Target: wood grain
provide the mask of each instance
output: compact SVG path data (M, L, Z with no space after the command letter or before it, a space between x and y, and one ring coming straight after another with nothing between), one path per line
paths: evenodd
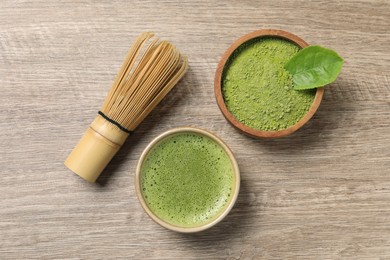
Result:
M122 0L106 1L72 0L61 1L3 0L0 4L0 85L1 89L0 116L0 191L0 259L347 259L390 259L390 58L390 2L382 0L310 1L253 0L235 1L126 1ZM255 140L242 135L227 123L216 105L213 89L214 73L221 56L234 40L246 33L263 28L283 29L298 35L310 44L319 44L337 50L346 62L342 73L336 82L326 90L319 110L305 126L289 137L276 140ZM134 189L134 176L137 160L148 142L165 130L186 125L201 127L216 133L227 143L235 154L241 171L242 182L237 204L225 220L206 232L194 235L185 235L171 232L155 224L143 211L137 200ZM141 125L104 172L97 185L89 184L67 170L63 162L99 109L133 39L142 31L152 31L174 43L189 58L190 68L186 76Z

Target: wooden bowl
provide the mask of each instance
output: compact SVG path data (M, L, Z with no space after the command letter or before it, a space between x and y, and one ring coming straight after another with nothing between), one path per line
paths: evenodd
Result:
M217 103L222 113L229 123L230 123L241 132L251 137L258 138L277 138L289 135L303 126L314 114L317 110L321 102L323 96L324 90L323 88L318 88L312 104L307 114L303 117L295 124L285 129L274 131L267 131L254 129L243 124L234 117L227 108L225 104L222 92L222 78L225 66L229 58L237 48L246 42L255 38L268 37L276 37L284 39L294 43L302 48L309 46L304 40L293 34L285 31L272 29L264 29L262 30L255 31L243 36L234 42L227 50L222 57L218 65L215 76L214 89Z
M141 205L150 218L160 225L170 230L182 233L193 233L202 231L210 228L224 219L233 207L238 197L240 186L240 174L238 165L233 154L227 145L218 137L212 133L202 129L191 127L179 127L167 131L158 136L145 148L138 162L135 177L135 187L136 193ZM222 211L220 212L209 222L196 226L187 227L174 225L165 221L153 212L148 206L143 195L141 187L141 169L144 161L153 147L157 145L163 140L168 137L179 133L193 133L205 136L217 143L227 154L234 170L234 176L232 182L232 186L233 186L231 199L227 203Z

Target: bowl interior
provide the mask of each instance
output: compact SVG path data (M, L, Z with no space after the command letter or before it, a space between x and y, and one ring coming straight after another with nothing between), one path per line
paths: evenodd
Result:
M137 166L135 183L137 196L142 206L148 215L156 222L162 226L171 230L184 233L189 233L201 231L210 228L222 220L229 212L233 206L238 196L240 180L239 171L237 163L231 151L224 142L213 134L205 130L191 127L182 127L170 130L162 134L153 140L147 147L142 154ZM207 137L221 147L228 157L233 170L232 193L229 200L221 210L206 222L197 225L189 226L183 226L170 223L159 216L149 207L145 199L141 181L142 181L142 168L145 162L145 161L152 149L168 138L177 135L183 134L185 133L194 134Z
M265 29L267 30L261 30L250 33L240 38L231 45L222 57L218 65L215 76L214 86L214 90L217 102L218 105L222 113L227 120L231 124L240 131L249 136L257 138L276 138L288 135L294 132L304 125L314 114L320 105L323 95L323 88L318 88L313 101L308 111L296 124L284 129L273 131L265 131L252 128L240 122L227 108L222 92L222 83L226 66L229 65L230 59L234 52L242 45L261 38L265 38L269 37L278 38L289 41L302 48L309 46L304 40L293 34L280 30Z

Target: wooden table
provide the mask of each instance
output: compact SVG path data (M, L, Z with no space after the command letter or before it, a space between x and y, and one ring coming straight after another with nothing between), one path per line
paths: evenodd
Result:
M383 0L337 1L273 1L98 1L78 0L56 1L23 1L1 0L0 5L0 151L0 259L250 259L340 259L390 259L390 2ZM218 61L229 45L241 35L262 28L284 29L298 35L311 44L319 44L337 50L346 62L342 73L335 83L327 87L321 107L312 120L292 136L276 140L255 140L240 134L225 121L216 104L213 91L214 74ZM148 142L164 131L184 124L211 130L225 140L235 154L241 170L242 182L238 202L226 219L214 228L199 234L187 235L171 232L155 224L142 209L134 192L134 173L138 158ZM62 163L97 113L133 39L142 31L152 31L174 43L189 58L190 68L185 77L141 125L104 172L96 185L88 183L69 171Z

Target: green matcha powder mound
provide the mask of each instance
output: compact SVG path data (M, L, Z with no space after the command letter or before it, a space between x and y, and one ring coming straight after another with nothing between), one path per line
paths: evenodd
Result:
M226 106L236 119L245 125L258 130L271 131L275 131L285 129L297 123L308 111L314 99L316 91L315 89L299 91L293 89L293 82L290 74L284 69L284 65L298 52L300 48L294 44L286 40L275 38L263 38L253 40L246 43L239 47L231 56L228 61L224 71L222 83L222 91Z

